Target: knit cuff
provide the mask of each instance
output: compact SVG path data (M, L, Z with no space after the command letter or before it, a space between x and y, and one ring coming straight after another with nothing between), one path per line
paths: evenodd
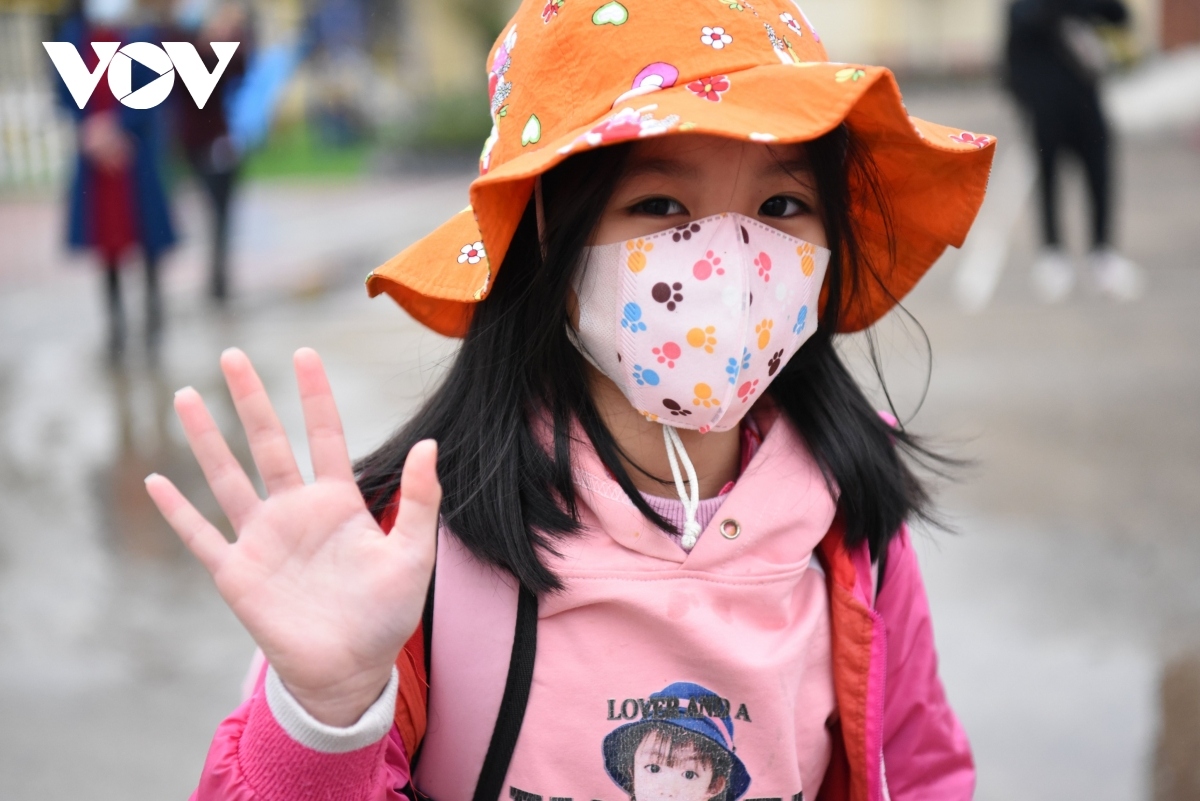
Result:
M387 734L393 724L399 680L398 670L393 666L389 681L378 698L355 723L348 727L335 727L320 722L305 710L286 688L273 667L268 667L265 683L265 695L272 715L287 734L298 743L317 752L328 754L342 754L358 750L378 742Z

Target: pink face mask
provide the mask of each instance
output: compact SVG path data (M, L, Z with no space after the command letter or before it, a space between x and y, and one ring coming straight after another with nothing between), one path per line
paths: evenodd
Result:
M665 425L704 432L732 430L817 326L817 301L831 252L734 212L699 220L643 238L586 248L586 263L575 279L581 319L572 340L587 359L617 384L634 407L650 419Z

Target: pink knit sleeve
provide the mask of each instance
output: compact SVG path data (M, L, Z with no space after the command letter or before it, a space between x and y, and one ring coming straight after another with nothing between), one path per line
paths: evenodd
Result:
M917 559L906 528L890 543L883 582L875 606L885 620L887 635L887 666L883 745L887 785L892 801L969 801L974 793L975 772L969 740L947 699L939 675L930 611Z
M408 757L398 731L393 726L387 737L369 746L348 753L332 754L318 752L294 741L273 717L264 688L265 669L259 676L252 696L220 724L212 742L193 801L290 801L296 798L347 801L392 801L406 798L401 792L410 781Z

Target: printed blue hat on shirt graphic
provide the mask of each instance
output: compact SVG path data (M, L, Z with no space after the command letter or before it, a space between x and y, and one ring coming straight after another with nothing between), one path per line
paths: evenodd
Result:
M743 762L735 753L733 721L727 701L705 687L689 682L676 682L649 696L640 720L619 726L606 736L603 743L605 768L610 778L636 801L655 801L659 796L707 801L711 799L735 801L748 791L751 779Z

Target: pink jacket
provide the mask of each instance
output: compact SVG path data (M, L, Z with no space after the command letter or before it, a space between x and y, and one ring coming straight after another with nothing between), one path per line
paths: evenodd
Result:
M947 702L938 676L929 611L917 563L906 529L890 544L883 582L875 598L875 572L865 547L847 552L836 519L822 539L829 518L818 518L822 527L812 539L824 568L836 713L830 730L833 747L817 798L861 801L970 799L974 789L974 771L968 741ZM454 552L452 538L443 536L439 545L438 591L456 584L495 595L495 602L475 606L501 611L473 616L451 611L456 605L436 601L438 635L432 667L436 678L428 696L421 691L425 684L419 629L400 659L402 679L395 725L382 741L349 753L323 754L294 742L270 713L260 676L253 695L218 728L195 798L267 801L302 798L398 799L410 781L407 756L426 735L426 710L434 719L421 769L423 789L436 751L478 764L497 713L507 655L503 633L487 646L488 631L507 632L507 647L511 647L511 621L515 611L515 586L485 573L471 574L461 550ZM770 477L785 475L795 464L774 462L769 470L748 468L727 502L746 509L779 507L780 485ZM499 658L445 659L450 644L439 655L447 614L466 619L479 630L470 635L474 654L496 654ZM772 456L809 462L787 425L774 425L762 447ZM440 782L436 801L467 801L473 780ZM591 453L584 458L583 497L589 508L600 509L608 501L596 499L596 471L586 472ZM720 535L706 530L695 550L697 559L715 561L720 539L711 540L710 557L700 553L705 538ZM606 543L600 558L622 558L621 549ZM620 511L597 512L608 528ZM619 504L620 492L599 492ZM475 726L451 724L454 720L474 720Z

